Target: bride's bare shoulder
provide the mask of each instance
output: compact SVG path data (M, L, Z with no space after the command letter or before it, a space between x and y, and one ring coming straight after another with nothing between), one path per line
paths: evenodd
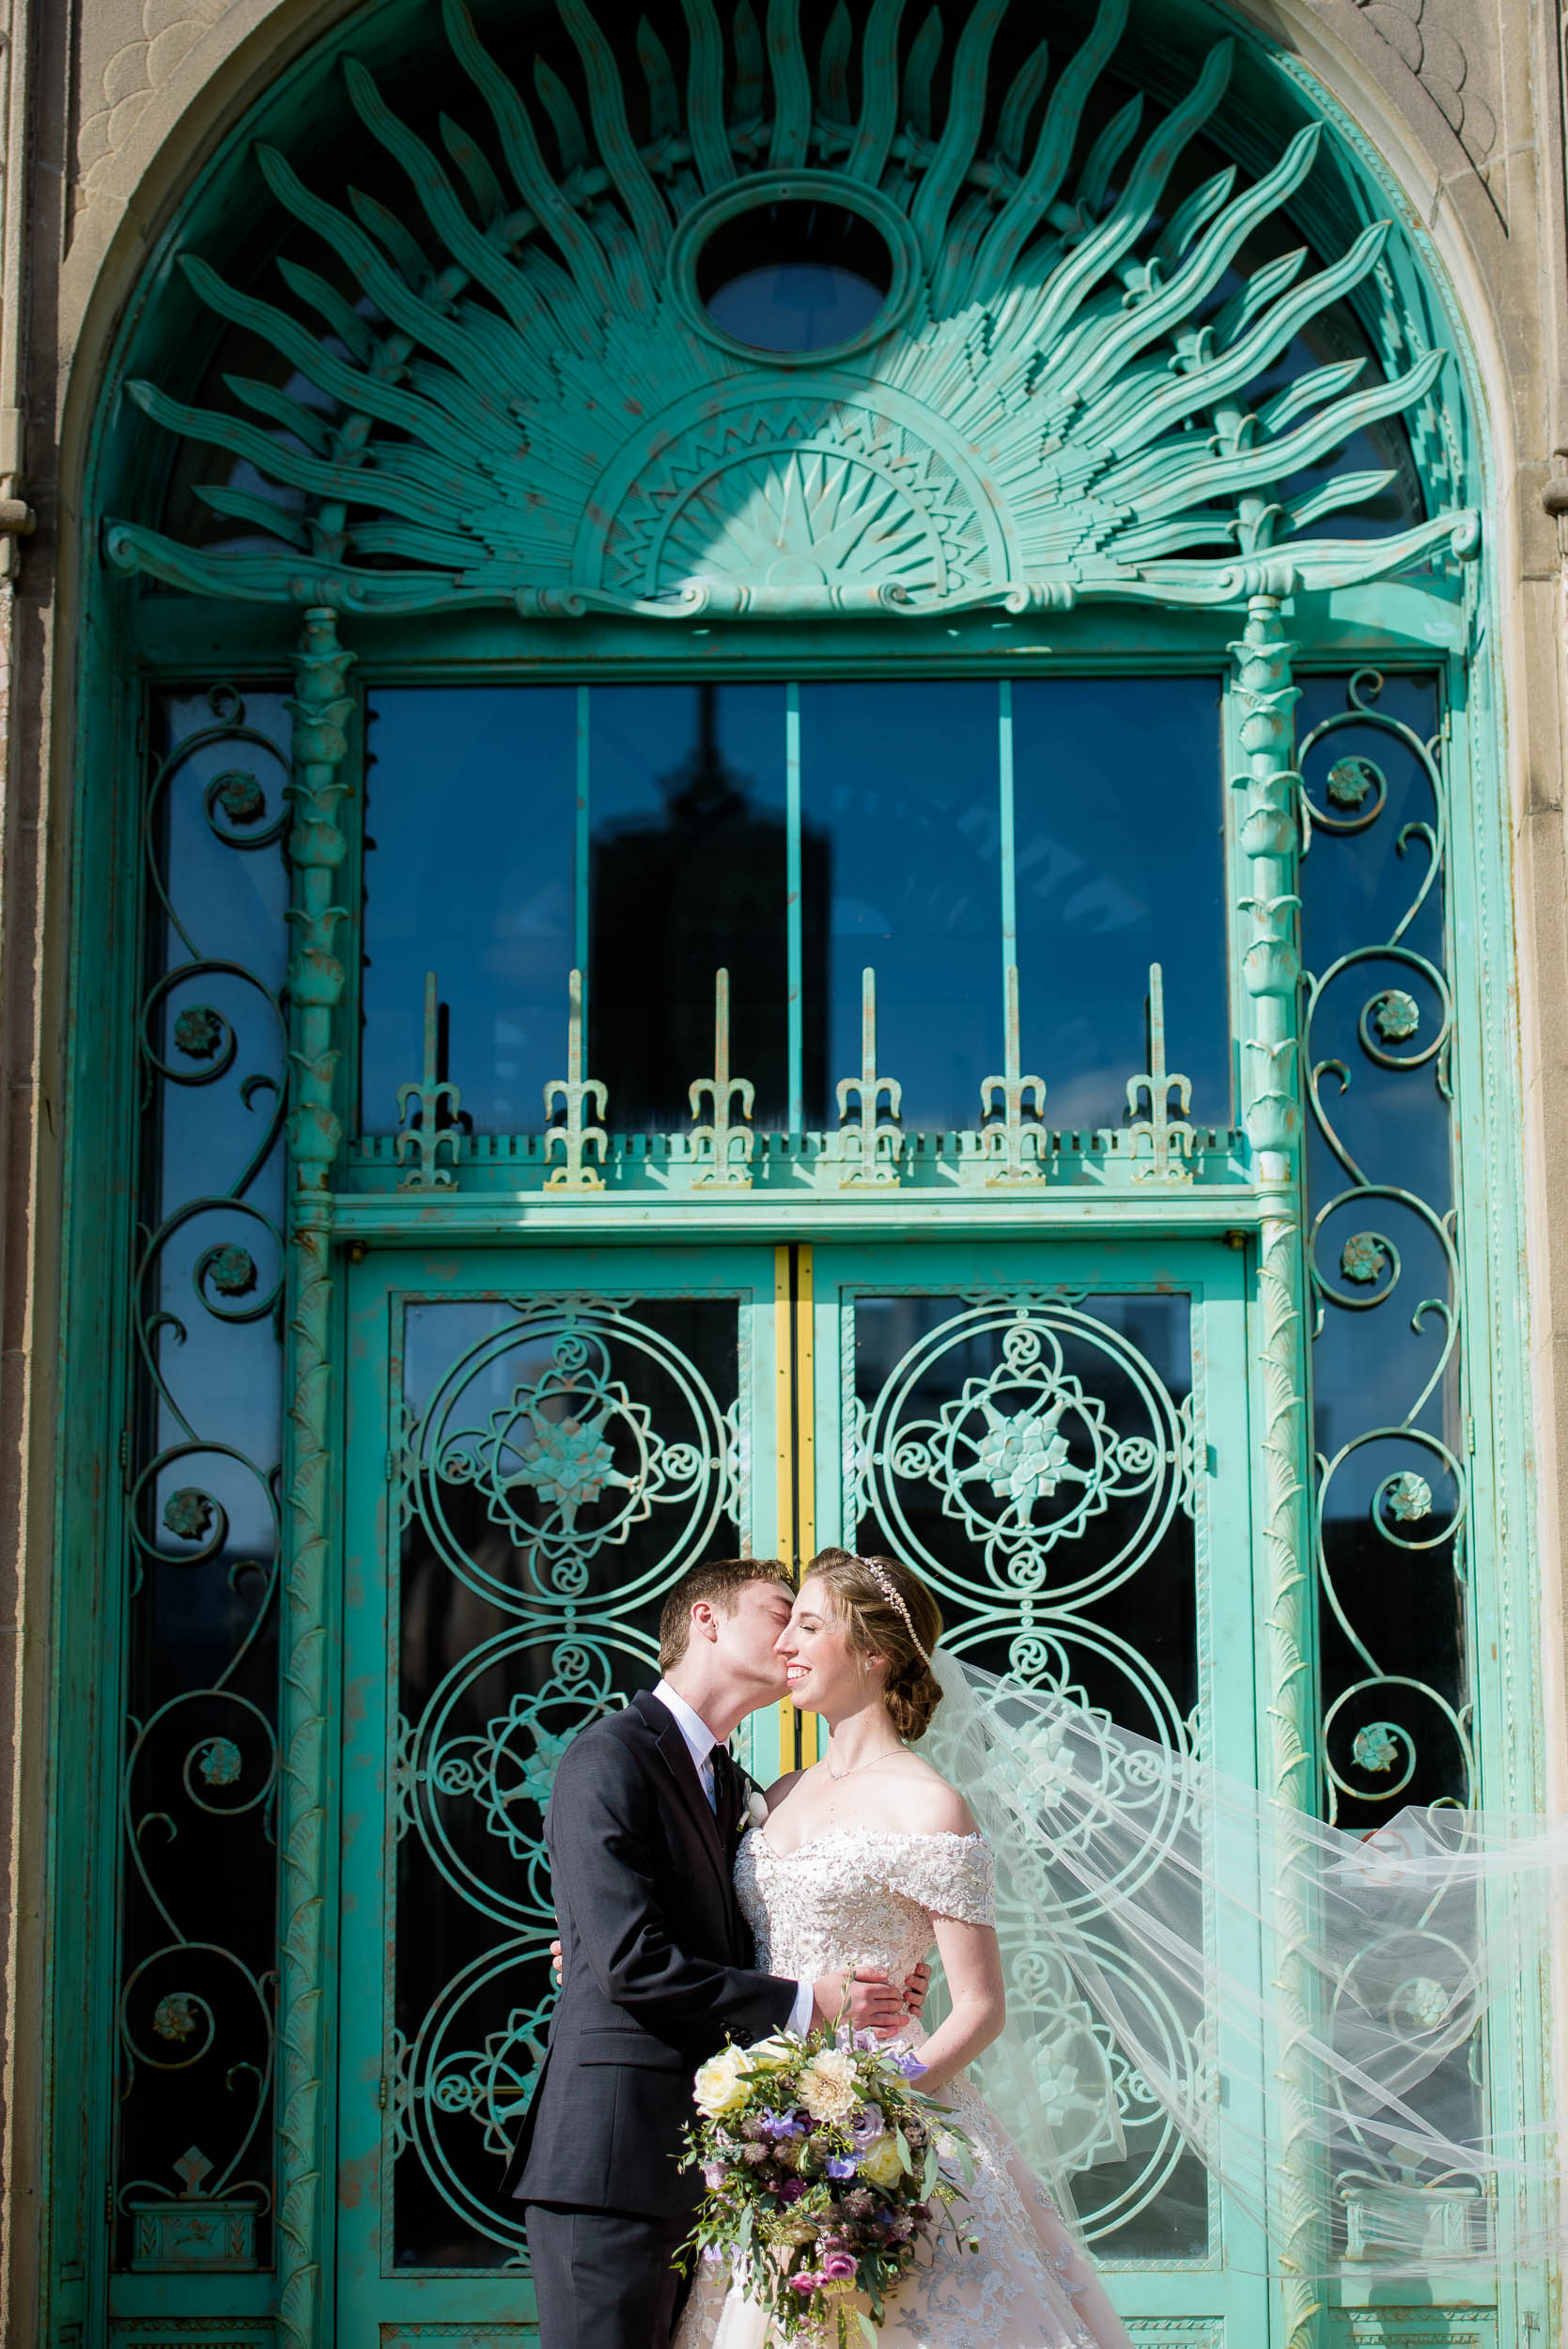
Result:
M784 1773L765 1790L764 1799L769 1814L776 1811L799 1781L803 1773L798 1769Z
M977 1832L977 1824L964 1796L918 1754L908 1750L884 1779L878 1795L885 1808L897 1808L897 1825L910 1833L933 1835L946 1833L966 1835Z

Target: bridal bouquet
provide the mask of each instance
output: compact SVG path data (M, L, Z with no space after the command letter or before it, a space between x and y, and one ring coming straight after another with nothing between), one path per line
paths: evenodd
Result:
M956 2241L974 2250L952 2214L962 2190L940 2174L938 2156L971 2176L968 2142L916 2084L924 2070L914 2057L841 2027L837 2032L819 2027L804 2038L785 2030L750 2047L729 2045L697 2070L693 2088L701 2122L688 2133L685 2167L699 2166L706 2187L688 2246L706 2263L725 2264L750 2298L767 2308L777 2338L847 2342L851 2319L862 2341L875 2342L889 2297L920 2251L948 2224ZM870 2303L871 2318L848 2304L858 2292Z

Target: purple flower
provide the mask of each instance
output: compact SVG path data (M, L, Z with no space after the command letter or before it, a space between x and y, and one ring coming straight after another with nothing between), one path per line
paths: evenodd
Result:
M703 2263L712 2265L722 2264L722 2253L715 2245L708 2245L702 2248L701 2258Z
M857 2188L845 2198L843 2206L846 2216L852 2219L865 2219L871 2217L875 2206L872 2196L863 2188Z
M827 2176L837 2181L845 2181L856 2176L858 2165L852 2156L831 2155L826 2164Z
M886 2126L884 2115L879 2106L873 2102L861 2107L851 2118L849 2126L852 2139L858 2144L864 2145L882 2133Z
M823 2260L820 2273L825 2281L843 2280L855 2277L858 2263L848 2252L835 2251Z
M806 2132L806 2123L794 2114L777 2115L769 2112L760 2116L758 2135L775 2142L801 2138Z
M705 2166L703 2172L705 2184L709 2190L717 2190L725 2184L727 2172L721 2164L712 2163Z
M807 2190L806 2183L798 2177L791 2177L785 2180L781 2189L781 2196L784 2201L792 2203L800 2199Z
M803 2296L808 2295L819 2288L822 2280L819 2275L807 2269L797 2274L789 2279L791 2288Z
M908 2079L914 2079L924 2076L927 2068L910 2049L898 2050L887 2050L885 2059L891 2066Z

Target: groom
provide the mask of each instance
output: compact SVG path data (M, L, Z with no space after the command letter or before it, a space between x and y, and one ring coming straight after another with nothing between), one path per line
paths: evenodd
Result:
M654 1690L580 1732L562 1756L544 1826L562 1939L562 1991L537 2085L502 2189L523 2205L537 2298L540 2349L666 2349L684 2290L672 2263L702 2190L697 2173L676 2168L696 2067L730 2037L748 2043L780 2028L838 2018L846 1999L855 2027L891 2031L904 2022L908 1994L870 1968L799 1983L756 1971L752 1938L734 1892L731 1869L747 1812L746 1793L725 1748L742 1719L784 1695L786 1679L775 1645L790 1616L793 1590L782 1563L744 1559L698 1565L669 1595L660 1619L660 1680ZM908 1985L917 2006L923 1981Z

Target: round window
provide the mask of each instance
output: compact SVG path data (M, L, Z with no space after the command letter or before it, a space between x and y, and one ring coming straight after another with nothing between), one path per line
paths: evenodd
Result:
M819 171L795 170L758 174L714 192L685 214L672 241L668 267L673 297L691 327L736 354L785 368L847 356L881 339L898 324L909 306L920 277L920 251L907 216L882 193Z
M894 258L872 221L843 206L812 198L785 198L750 208L722 222L702 246L695 271L696 291L706 316L727 337L760 351L783 354L817 352L855 341L871 327L887 302L894 276Z

